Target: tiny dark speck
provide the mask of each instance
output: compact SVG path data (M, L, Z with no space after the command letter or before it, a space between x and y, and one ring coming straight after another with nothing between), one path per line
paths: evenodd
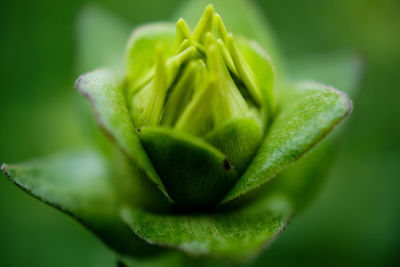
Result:
M228 171L232 169L232 167L230 163L229 163L227 159L225 159L223 163L224 169Z
M138 128L135 130L139 133L142 131L140 130L142 129Z

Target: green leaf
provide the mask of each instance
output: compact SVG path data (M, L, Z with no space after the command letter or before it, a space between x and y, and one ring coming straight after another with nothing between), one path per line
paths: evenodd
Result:
M9 165L3 164L2 170L6 177L12 182L34 197L50 205L71 216L80 222L102 239L107 245L121 253L138 256L150 254L155 251L150 246L137 237L121 219L119 215L119 209L122 204L120 193L115 190L113 173L107 160L95 151L89 150L73 151L26 163Z
M163 183L172 199L180 206L185 207L207 207L218 202L235 182L239 175L229 164L224 154L206 142L199 138L182 132L178 132L167 128L145 128L140 129L140 137L143 145L156 170L159 173Z
M275 118L270 130L264 141L252 162L241 178L223 200L223 202L229 201L243 194L264 184L294 162L323 138L328 133L332 130L335 125L348 115L352 107L351 100L343 93L330 87L308 82L296 84L293 89L287 91L281 102L280 110Z
M78 17L77 28L77 36L78 68L81 73L101 67L117 66L122 67L122 61L127 41L132 27L129 23L124 21L119 17L98 5L94 4L89 4L82 9Z
M323 184L338 152L339 139L346 127L347 123L336 130L303 157L296 161L293 166L282 172L268 187L272 187L288 196L291 200L297 213L307 206L313 199ZM326 83L335 85L354 99L357 95L361 79L362 67L361 61L356 55L347 53L335 53L327 55L319 55L303 56L296 59L292 59L289 66L292 71L292 78L306 77Z
M121 81L116 74L108 70L102 69L82 75L78 80L76 84L77 89L88 99L94 111L99 126L106 134L113 141L129 156L131 160L141 168L147 175L160 189L165 195L169 199L164 186L161 181L140 142L130 116L123 91L120 85Z
M151 244L179 249L188 254L198 256L205 256L219 258L226 258L244 261L263 249L267 243L271 242L282 232L286 225L291 213L291 208L286 199L275 194L271 194L266 197L259 199L244 207L221 213L212 213L205 215L167 215L151 213L138 209L133 209L127 208L123 210L122 216L136 234Z
M338 139L336 134L332 134L298 160L292 166L281 173L268 184L268 190L274 189L287 196L290 200L294 208L296 214L302 211L314 198L323 184L334 162L337 152Z

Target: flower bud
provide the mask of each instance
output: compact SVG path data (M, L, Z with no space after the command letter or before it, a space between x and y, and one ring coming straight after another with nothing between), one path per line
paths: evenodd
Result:
M271 93L264 90L272 90L266 84L272 84L271 77L257 77L260 71L255 71L249 60L242 51L252 50L251 42L243 38L238 42L227 30L220 16L214 12L213 6L208 5L195 29L191 32L186 22L182 19L177 20L175 40L166 40L160 37L159 42L155 41L152 50L152 57L143 58L143 62L133 62L138 59L129 55L141 45L134 37L128 49L127 70L125 88L128 105L143 146L170 196L179 206L206 207L217 203L239 178L254 154L263 137L271 111ZM141 64L143 69L130 67ZM270 62L266 60L269 70L271 69Z

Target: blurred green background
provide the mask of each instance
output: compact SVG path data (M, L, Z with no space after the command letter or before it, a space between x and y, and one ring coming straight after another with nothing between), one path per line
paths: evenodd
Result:
M348 127L339 150L339 156L326 183L318 197L306 211L292 221L279 239L252 264L259 266L395 266L400 264L400 97L399 79L400 63L400 0L348 0L326 1L311 0L295 1L258 1L258 4L275 29L279 43L287 58L313 53L328 53L339 50L354 51L361 55L365 63L364 78L358 98L354 102L354 111L347 123ZM0 1L0 66L1 70L0 109L1 120L0 133L0 162L17 162L44 155L69 147L77 142L84 143L86 138L82 133L78 94L73 88L74 81L79 74L76 66L77 48L76 20L81 8L88 2L80 0L58 1L16 1ZM70 218L32 198L1 177L0 182L0 266L115 266L114 255L90 233ZM168 19L182 1L149 0L143 1L116 0L102 0L98 2L134 25L150 21Z

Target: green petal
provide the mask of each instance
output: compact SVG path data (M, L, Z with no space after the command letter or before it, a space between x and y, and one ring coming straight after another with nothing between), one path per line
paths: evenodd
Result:
M126 64L126 68L129 81L132 85L132 90L135 90L148 82L153 76L157 47L162 47L165 57L168 58L173 55L175 46L175 40L176 30L174 24L164 23L158 23L156 24L149 24L136 28L133 32L129 40L126 50L125 58Z
M231 187L238 177L237 171L231 168L224 154L203 140L194 136L166 128L141 128L139 134L144 147L168 192L171 197L179 206L188 207L206 207L217 203Z
M83 8L78 17L77 30L78 37L77 38L78 66L79 72L86 72L102 66L122 66L121 62L128 37L131 30L131 25L112 13L98 5L94 4L90 4Z
M351 102L345 94L332 88L314 83L300 83L287 93L288 97L281 102L280 111L277 115L269 132L252 162L244 174L224 199L223 202L229 201L245 193L262 185L286 168L295 161L317 143L337 124L348 115L351 110L352 106Z
M112 172L106 160L95 151L89 150L81 150L68 152L39 160L26 163L12 165L4 164L2 170L6 177L12 182L36 198L75 218L102 239L107 245L121 253L139 256L153 252L152 248L136 236L121 220L119 215L120 201L120 195L114 188Z
M262 99L264 105L262 106L263 118L265 125L267 126L274 112L275 106L274 88L275 76L275 68L270 58L266 53L262 47L260 47L258 43L239 38L238 42L238 46L240 51L246 60L248 61L249 67L253 73L254 81L256 85L260 90L262 92L263 100Z
M291 207L285 199L277 195L270 195L251 203L251 205L222 213L213 213L206 215L163 215L151 213L137 209L125 209L122 214L123 218L131 227L133 231L147 242L151 244L179 249L191 255L221 258L243 261L254 255L265 247L266 243L272 242L282 231L286 225L291 213Z
M259 8L252 3L252 1L246 0L192 0L186 2L181 9L177 11L177 15L173 17L174 21L179 17L183 18L193 27L196 25L197 21L205 7L209 4L213 5L216 12L220 14L223 19L227 29L236 36L242 36L258 42L272 58L274 63L277 68L281 69L281 60L275 42L275 36L271 29L270 25L265 19L264 14L261 14Z
M151 162L144 151L131 119L126 103L122 88L118 85L121 83L116 74L108 70L98 70L82 75L77 81L76 86L81 93L88 99L94 111L98 123L101 129L130 157L132 161L140 167L147 175L160 189L168 199L166 191Z

